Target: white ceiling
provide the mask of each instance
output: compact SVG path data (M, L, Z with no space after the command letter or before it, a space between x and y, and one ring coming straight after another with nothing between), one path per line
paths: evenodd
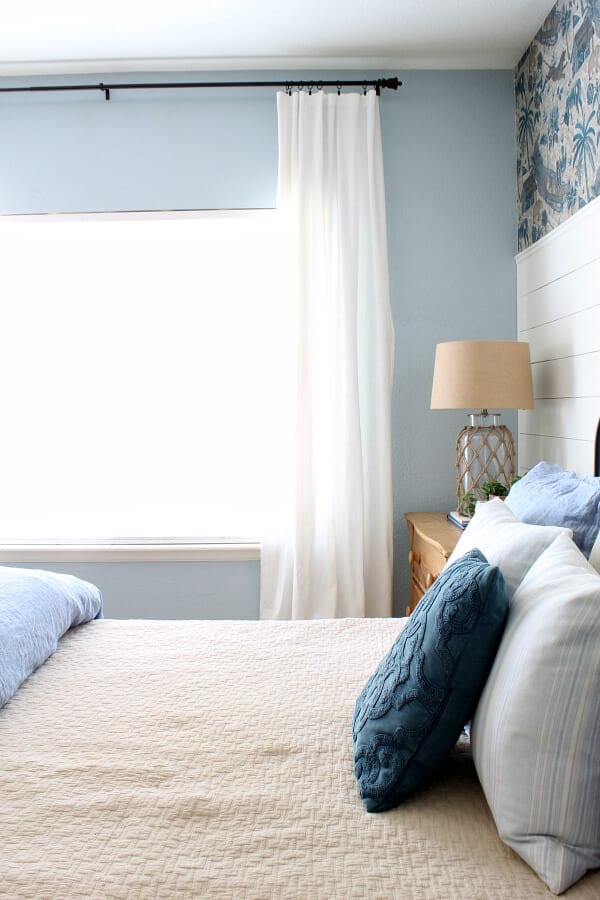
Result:
M553 6L553 0L166 0L104 0L94 3L78 0L14 0L3 5L0 17L0 74L161 70L355 68L404 70L414 68L513 68Z

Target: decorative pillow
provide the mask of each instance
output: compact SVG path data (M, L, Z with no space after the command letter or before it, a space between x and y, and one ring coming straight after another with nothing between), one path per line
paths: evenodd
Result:
M509 600L533 563L560 533L572 534L569 529L552 526L531 525L521 522L502 500L496 498L485 503L477 504L473 518L462 534L446 565L452 564L467 551L476 547L480 549L490 563L499 567L505 579Z
M512 511L523 521L530 524L563 526L572 529L574 541L588 559L595 540L600 530L600 478L590 476L579 477L573 472L564 470L558 465L540 462L511 487L506 502Z
M457 741L465 724L471 717L491 665L506 619L508 604L503 577L497 568L490 566L479 551L473 550L444 572L424 595L388 654L366 684L356 704L353 725L355 771L361 796L369 812L380 812L395 806L416 789L442 762Z
M600 865L600 577L568 536L562 534L537 560L514 595L500 647L472 723L471 736L475 766L502 839L514 849L556 894L565 890L589 870Z

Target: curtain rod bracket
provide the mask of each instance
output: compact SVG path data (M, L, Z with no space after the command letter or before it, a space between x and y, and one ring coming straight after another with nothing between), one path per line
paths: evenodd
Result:
M106 101L110 101L110 89L107 87L102 83L101 82L98 86L100 90L104 92Z

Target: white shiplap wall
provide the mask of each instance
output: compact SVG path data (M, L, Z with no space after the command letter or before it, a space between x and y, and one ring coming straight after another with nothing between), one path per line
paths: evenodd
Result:
M527 470L542 459L556 463L581 475L592 474L594 466L594 441L600 413L600 198L597 198L538 242L517 256L518 314L518 338L530 343L535 404L534 410L519 412L519 471Z

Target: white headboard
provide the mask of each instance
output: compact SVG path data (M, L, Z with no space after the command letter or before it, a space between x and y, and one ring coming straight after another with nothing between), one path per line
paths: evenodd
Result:
M597 465L595 443L600 413L600 198L596 198L567 221L517 256L518 337L530 343L535 404L533 411L519 411L518 468L522 473L542 459L557 463L582 475L593 474Z

